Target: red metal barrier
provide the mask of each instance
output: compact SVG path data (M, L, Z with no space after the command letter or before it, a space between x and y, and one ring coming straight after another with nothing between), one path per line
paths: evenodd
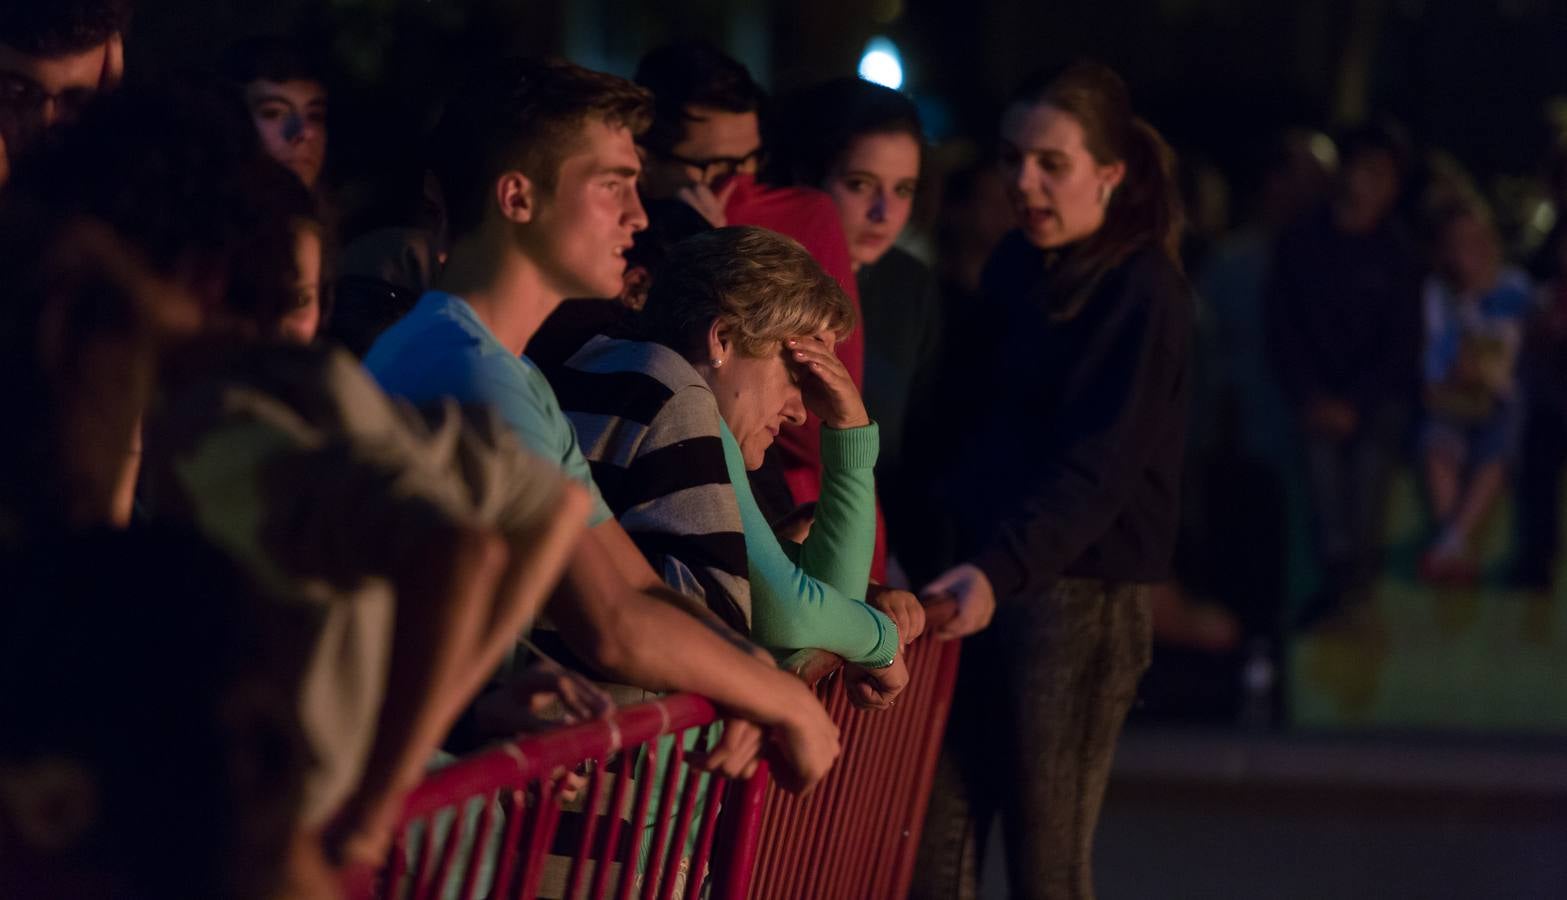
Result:
M717 831L719 804L710 800L722 795L725 779L700 774L684 765L685 741L692 734L712 735L718 713L709 701L692 695L677 695L615 711L609 718L507 743L432 773L410 794L388 863L376 877L345 885L349 900L449 898L532 898L544 887L555 897L697 898ZM590 769L584 803L571 813L579 826L570 836L557 834L562 818L559 775L587 764ZM699 814L701 819L693 847L685 838ZM682 889L679 880L682 860L689 874ZM642 826L656 810L650 833ZM634 769L635 778L620 777Z
M797 798L760 779L731 787L731 795L748 790L750 802L763 801L748 841L745 823L735 819L737 852L720 859L725 896L769 900L895 900L907 894L941 740L948 714L959 661L959 641L941 642L926 635L905 650L911 681L892 710L860 712L849 703L834 657L821 653L805 660L796 671L815 684L834 721L839 724L843 751L832 772L810 796ZM745 866L747 849L755 853L754 869Z
M699 777L683 764L687 737L699 733L712 737L718 713L709 701L688 694L620 709L605 720L576 725L499 746L432 773L410 794L388 864L377 875L344 881L347 900L532 898L545 886L549 897L698 898L711 859L711 900L892 900L906 895L957 668L958 644L924 637L907 649L910 683L891 711L854 710L836 673L840 660L826 653L801 654L791 668L814 685L841 732L842 752L834 769L808 798L794 797L772 785L764 764L755 778L731 784L715 776ZM585 803L567 813L573 827L562 833L559 774L590 765Z

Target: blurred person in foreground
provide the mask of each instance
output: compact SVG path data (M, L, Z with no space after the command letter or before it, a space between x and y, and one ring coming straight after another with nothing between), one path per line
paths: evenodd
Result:
M20 164L0 206L0 262L13 295L0 335L31 401L18 411L29 439L7 446L6 467L15 474L0 505L0 530L21 541L62 524L126 526L139 493L140 520L184 522L230 555L267 599L296 622L282 640L285 692L310 753L296 828L340 863L378 860L402 800L444 735L536 611L563 564L587 497L482 419L465 421L453 407L422 419L390 403L355 364L329 352L269 344L280 337L298 285L291 218L270 186L297 184L261 153L242 113L222 92L190 82L125 90L97 104Z
M1159 133L1134 114L1123 81L1103 64L1080 62L1034 76L1015 94L1002 119L1000 162L1009 179L1019 228L1004 239L986 269L983 300L994 340L988 388L973 398L961 461L948 480L962 561L924 588L926 601L954 601L958 615L936 633L950 639L969 636L945 752L935 784L915 882L918 897L971 897L991 818L1000 811L1013 897L1092 898L1091 845L1114 748L1151 651L1147 587L1168 578L1175 537L1191 363L1192 295L1179 264L1180 206L1171 153Z

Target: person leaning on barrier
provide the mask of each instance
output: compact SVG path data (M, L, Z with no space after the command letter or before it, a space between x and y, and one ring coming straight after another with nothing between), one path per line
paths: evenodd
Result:
M876 591L871 606L856 600L866 593L875 533L873 470L879 434L832 344L854 325L853 309L842 292L796 241L758 227L728 227L687 238L674 246L655 278L639 323L632 326L645 342L595 337L559 369L555 383L564 411L575 427L599 485L622 526L669 583L704 601L723 620L773 651L825 648L867 673L852 697L871 706L886 706L908 681L900 650L923 629L924 613L914 596L901 591ZM822 420L823 491L808 535L793 562L755 502L745 473L758 467L783 425L802 425L808 408Z
M436 285L407 316L381 335L366 357L366 365L388 391L422 404L444 397L493 406L522 442L581 483L593 496L590 533L576 548L564 580L547 608L547 618L572 652L598 676L652 691L688 691L706 695L735 716L707 764L727 774L741 775L751 770L763 736L751 723L774 728L775 772L787 788L808 789L823 777L838 753L837 730L811 692L699 605L665 586L603 503L573 431L547 381L521 352L540 324L566 297L613 297L622 290L625 250L646 221L635 186L640 166L633 135L648 121L648 93L625 80L568 64L514 59L483 66L449 101L434 138L435 169L449 206L451 244L448 262Z
M132 520L132 490L139 487L141 518L187 523L236 560L287 621L285 689L311 755L296 829L313 836L332 822L326 848L339 860L378 858L401 801L454 719L506 653L556 579L586 508L586 493L522 450L500 424L464 417L453 407L423 419L391 403L353 362L339 353L267 345L256 338L279 333L288 302L236 305L235 254L275 253L276 290L290 292L291 219L278 213L257 172L277 164L262 157L241 113L218 94L187 84L126 90L97 105L19 166L0 206L0 259L12 297L0 336L37 404L18 407L30 439L6 451L13 474L0 507L0 530L10 542L59 524L124 526ZM142 419L149 439L141 452Z

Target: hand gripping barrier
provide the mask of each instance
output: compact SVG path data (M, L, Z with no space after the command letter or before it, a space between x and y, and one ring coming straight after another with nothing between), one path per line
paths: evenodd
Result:
M772 785L765 763L751 780L734 783L690 770L683 759L696 740L713 738L719 713L704 697L677 695L615 711L610 717L512 741L433 772L409 795L388 864L375 874L354 873L344 882L347 900L476 900L480 898L698 898L707 879L712 900L892 900L906 895L957 670L959 641L940 642L926 635L905 650L911 681L891 711L859 711L849 703L836 657L816 650L796 655L789 667L814 686L841 732L843 751L830 775L807 798L793 796ZM562 798L561 773L588 768L588 783L575 800Z

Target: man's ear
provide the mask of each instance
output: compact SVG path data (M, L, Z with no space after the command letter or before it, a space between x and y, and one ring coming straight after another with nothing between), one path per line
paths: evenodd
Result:
M494 187L498 210L503 219L514 224L524 224L532 221L536 214L538 200L532 182L528 177L517 171L509 171L501 174L496 181Z
M105 55L103 67L100 74L99 91L108 91L117 88L123 78L124 68L124 48L122 34L118 31L114 31L110 35L105 45Z

